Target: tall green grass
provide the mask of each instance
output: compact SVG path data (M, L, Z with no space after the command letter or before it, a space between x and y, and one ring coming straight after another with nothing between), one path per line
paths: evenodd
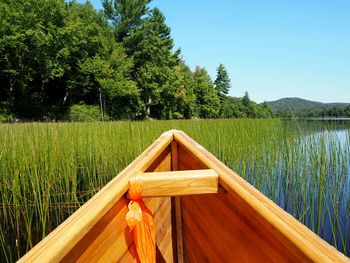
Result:
M40 124L36 123L7 125L0 125L0 261L13 261L24 254L91 197L125 167L163 132L170 129L182 129L257 188L294 216L345 254L350 255L350 133L348 129L344 134L345 138L336 138L330 128L323 127L320 123L305 124L272 120L194 120L186 121L113 122L105 123L64 123Z

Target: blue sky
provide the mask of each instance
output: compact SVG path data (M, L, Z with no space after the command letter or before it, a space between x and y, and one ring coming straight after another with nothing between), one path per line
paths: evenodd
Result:
M171 28L176 47L181 47L183 58L192 69L197 65L205 67L214 80L216 73L216 67L222 62L228 70L232 83L230 95L235 96L242 96L246 90L252 99L258 102L286 97L296 97L325 102L350 102L350 0L274 0L219 0L215 1L209 0L154 0L151 6L157 6L165 14L167 23ZM97 9L101 8L100 0L91 0Z

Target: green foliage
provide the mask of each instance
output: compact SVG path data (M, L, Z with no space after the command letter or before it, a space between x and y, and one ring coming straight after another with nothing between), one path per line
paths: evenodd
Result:
M228 97L224 100L224 102L222 106L222 116L220 117L227 118L246 118L247 116L246 111L241 99L240 98Z
M102 114L101 110L100 110L99 106L95 105L86 105L82 103L83 104L76 104L71 106L65 117L66 120L74 122L84 122L101 121L108 120L108 116Z
M63 55L59 31L64 22L64 17L67 15L64 0L56 0L51 1L45 0L38 0L18 1L10 0L6 2L2 1L0 7L0 13L4 14L0 31L0 56L2 60L0 64L0 73L7 75L7 85L2 87L3 91L6 95L12 109L17 113L30 116L42 113L46 111L43 106L46 103L44 97L46 85L51 79L62 76L64 71L60 62Z
M217 69L217 77L215 81L214 80L214 85L217 90L220 97L224 97L225 96L229 93L229 89L231 88L231 82L227 71L223 64L220 64Z
M75 2L66 3L62 0L49 1L45 0L30 0L25 2L11 1L1 4L1 9L7 14L4 20L5 27L1 27L0 54L4 59L0 66L0 73L5 74L7 83L4 87L5 99L14 113L20 116L39 118L49 115L60 117L68 106L83 101L89 104L100 103L100 93L103 92L110 102L108 106L118 100L130 100L139 94L134 82L130 80L129 71L132 66L132 58L127 58L123 48L113 40L113 30L101 13L96 12L90 3L82 4ZM129 102L127 106L121 107L124 112L133 103ZM113 105L109 107L111 111L117 106Z
M284 98L275 101L265 102L269 105L275 110L304 110L323 109L340 108L344 108L350 105L349 103L325 103L313 101L297 98Z
M124 38L130 35L130 33L142 23L142 17L147 14L149 10L148 5L152 0L102 0L103 5L105 14L108 19L112 21L116 31L117 40L122 42Z
M148 17L144 18L139 28L135 29L129 36L125 38L124 43L128 51L132 56L134 60L135 66L133 70L135 78L141 91L141 99L146 107L146 115L153 118L162 119L171 117L171 110L168 106L164 101L169 100L174 101L177 89L172 86L172 82L175 69L179 62L178 57L178 52L173 53L173 41L170 35L170 29L165 23L165 18L158 8L151 10Z
M215 118L219 116L220 108L220 100L217 91L214 87L209 75L204 68L197 67L194 73L194 81L195 83L194 90L196 97L197 111L199 118Z
M13 117L9 114L5 112L2 112L0 109L0 123L6 123L11 122L13 121Z
M12 115L7 108L7 107L6 103L0 101L0 123L12 122L13 121L13 117Z
M204 118L216 118L222 116L260 116L251 105L241 114L232 113L240 105L233 105L231 100L225 101L230 85L230 80L226 69L221 63L218 68L218 74L214 84L205 70L199 68L193 73L184 62L179 59L180 50L174 51L174 42L164 16L158 8L149 8L150 0L103 0L104 12L96 11L90 3L80 4L76 1L52 0L31 0L23 1L9 0L0 2L0 103L7 111L6 115L35 120L58 120L65 117L71 106L82 102L87 105L98 105L102 117L107 116L112 119L144 119L149 117L157 119ZM224 105L226 113L222 113Z
M99 103L104 113L106 111L109 115L116 119L133 118L137 116L136 109L131 108L133 101L137 100L139 93L135 82L130 79L129 75L129 71L132 65L132 61L123 52L121 45L115 45L110 54L107 51L105 56L101 57L102 54L86 60L79 64L81 71L83 77L91 83L95 83L95 87L98 87L94 94L99 93ZM130 111L134 110L135 114L133 116Z
M180 61L179 65L174 67L173 71L171 71L170 78L168 82L167 86L164 90L162 98L163 98L162 104L164 105L164 112L168 114L168 119L180 119L184 118L188 119L192 117L195 113L195 108L196 98L194 92L194 80L193 75L189 68L181 61Z
M242 98L226 97L223 103L221 117L224 118L270 118L273 116L271 107L265 103L261 104L256 104L258 103L253 102L249 99L249 95L247 94Z
M342 117L350 117L350 105L346 103L324 103L306 100L298 98L286 98L275 101L266 102L273 110L275 116L286 118L299 117L305 118L306 117L316 118L335 117L335 118Z

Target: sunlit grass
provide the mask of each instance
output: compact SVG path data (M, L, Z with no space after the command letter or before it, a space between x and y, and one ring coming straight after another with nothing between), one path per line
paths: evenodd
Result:
M319 123L307 124L284 122L277 120L195 120L187 121L112 122L108 123L60 123L44 124L32 123L0 126L0 245L0 261L11 261L21 256L63 221L116 175L125 167L163 132L170 129L182 129L230 167L283 208L344 253L350 255L350 159L350 132L345 130L343 138L338 138Z

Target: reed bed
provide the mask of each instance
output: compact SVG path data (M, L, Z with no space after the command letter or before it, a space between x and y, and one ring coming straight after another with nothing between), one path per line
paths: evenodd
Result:
M0 262L10 262L19 258L90 198L125 167L163 132L170 129L182 129L239 174L283 208L345 254L350 255L350 138L349 125L344 123L340 138L333 125L327 126L320 122L299 122L275 120L192 120L188 121L109 122L103 123L36 123L5 125L0 125Z

